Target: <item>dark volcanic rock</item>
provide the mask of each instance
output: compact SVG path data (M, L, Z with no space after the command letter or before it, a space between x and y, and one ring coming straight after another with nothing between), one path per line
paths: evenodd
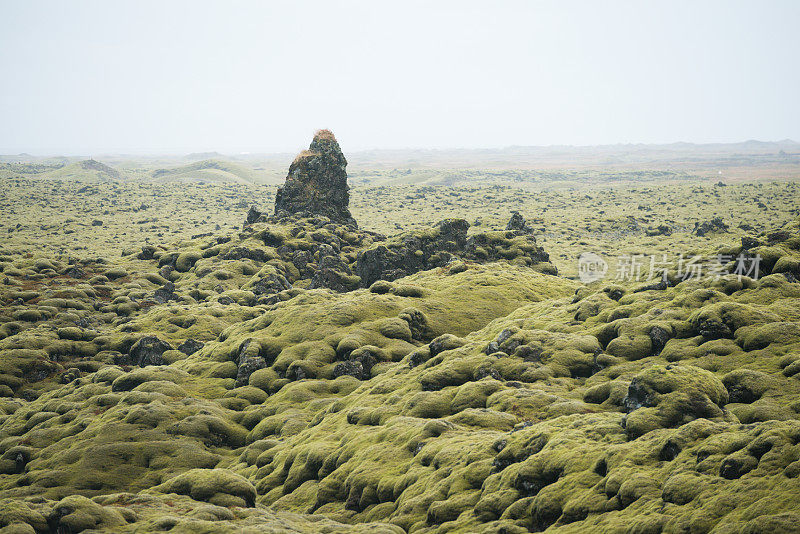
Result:
M741 239L741 246L742 250L748 250L763 245L758 239L751 236L743 236Z
M238 246L231 249L221 257L225 260L233 260L250 259L259 262L265 262L269 260L264 250L259 248L251 249L247 247L240 247Z
M261 357L248 357L243 358L237 369L237 375L235 383L235 387L240 387L249 384L250 375L257 370L266 368L267 366L266 361Z
M339 376L348 375L352 376L360 380L364 380L370 377L363 367L362 363L358 361L345 361L347 362L342 362L336 365L333 371L333 376L338 378Z
M247 340L240 346L237 358L237 374L235 383L235 387L247 385L251 374L257 370L268 367L268 363L262 355L261 347L258 343L251 340Z
M362 286L367 287L379 279L394 280L422 270L443 266L453 258L453 253L463 252L467 244L467 231L470 223L462 219L446 219L436 224L432 232L418 233L409 233L402 236L399 242L387 246L382 244L359 253L357 260L356 273L361 279Z
M655 228L648 228L646 231L646 235L653 237L656 236L668 236L672 234L672 228L668 225L662 224Z
M652 392L646 387L635 377L630 384L626 395L623 400L623 406L626 412L629 413L641 407L649 407L655 405L655 401Z
M457 259L468 260L481 263L502 260L522 259L526 265L549 263L549 256L536 242L524 220L519 214L515 214L509 224L512 229L501 232L487 232L468 237L469 223L463 219L447 219L437 223L432 229L401 234L389 242L383 243L358 253L355 272L361 279L361 287L368 287L378 279L391 281L419 271L442 267ZM552 267L546 270L555 275L556 269Z
M168 282L160 288L155 291L152 298L156 303L163 304L171 300L179 301L179 297L175 293L175 286L173 282Z
M85 272L79 268L75 267L70 267L65 270L63 274L72 278L80 279L86 276Z
M345 292L358 288L358 279L329 267L324 267L315 272L311 281L310 289L321 288L326 288L331 289L337 292Z
M195 340L190 338L185 341L177 347L177 349L187 355L193 354L199 350L204 347L204 343Z
M249 210L246 216L245 224L248 225L256 222L262 217L262 213L255 208L255 206L250 206Z
M251 289L256 296L274 294L287 289L291 289L292 285L287 281L285 277L279 274L270 274L254 283Z
M506 226L506 230L513 231L525 234L529 234L533 232L533 230L526 222L523 216L516 210L512 212L512 216Z
M171 350L172 346L155 336L146 336L139 339L132 347L129 353L131 363L143 367L150 365L164 365L165 361L163 360L162 355L166 350Z
M285 184L277 190L274 215L279 216L286 214L307 215L323 215L335 222L355 226L356 223L349 211L349 192L346 169L347 162L333 134L328 130L320 130L315 135L309 149L300 153L291 164Z
M146 260L150 260L154 258L154 254L156 251L156 247L150 246L142 246L142 251L137 255L138 259Z
M729 228L720 217L715 217L710 221L705 221L701 223L695 223L693 233L701 237L709 233L722 232L728 232Z

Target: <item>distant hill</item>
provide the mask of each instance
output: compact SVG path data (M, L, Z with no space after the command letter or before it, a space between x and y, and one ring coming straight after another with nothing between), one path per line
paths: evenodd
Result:
M118 170L101 162L91 159L68 164L40 174L37 176L43 179L56 180L78 180L104 182L121 180L122 176Z
M192 161L206 160L215 159L219 159L225 156L217 151L213 151L211 152L206 152L192 153L185 156L184 159Z
M262 173L228 161L209 159L178 167L154 170L151 175L155 181L188 181L249 183L262 182L264 178Z

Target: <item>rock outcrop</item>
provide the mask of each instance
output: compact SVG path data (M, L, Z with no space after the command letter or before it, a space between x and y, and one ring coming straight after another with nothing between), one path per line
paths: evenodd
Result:
M549 262L549 256L537 243L523 217L515 212L505 231L483 232L468 237L469 222L462 219L445 219L430 229L401 234L391 240L362 251L358 254L355 272L360 277L362 286L367 287L379 279L391 281L419 271L440 267L459 259L468 260L480 263L495 261L503 259L530 266L538 265L540 271L550 274L557 274L557 270Z
M356 226L356 222L349 210L349 192L346 169L347 162L333 134L328 130L319 130L315 135L309 149L302 152L297 156L291 165L284 185L277 190L275 208L275 216L292 215L306 216L323 215L337 223Z
M692 232L699 237L705 236L707 234L720 232L718 233L728 232L729 226L723 222L722 217L715 217L710 221L704 221L700 223L695 222L695 226Z
M510 219L506 227L506 231L512 231L516 232L520 235L525 234L529 234L533 233L533 229L529 226L522 215L518 211L514 210Z

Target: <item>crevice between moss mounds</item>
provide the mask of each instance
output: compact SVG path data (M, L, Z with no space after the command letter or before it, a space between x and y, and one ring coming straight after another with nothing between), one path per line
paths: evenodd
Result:
M275 216L290 215L308 216L313 215L324 215L336 223L358 226L349 209L349 189L346 170L347 162L334 135L328 130L318 130L315 135L308 150L302 151L291 164L285 183L276 193Z

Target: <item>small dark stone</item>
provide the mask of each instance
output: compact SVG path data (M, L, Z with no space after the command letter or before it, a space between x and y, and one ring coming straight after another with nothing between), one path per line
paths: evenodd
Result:
M138 259L149 260L153 259L156 248L152 246L142 246L141 252L137 255Z
M795 236L790 231L786 230L777 230L767 234L767 239L769 245L780 243L786 241L790 239Z
M625 295L625 290L621 288L606 288L605 291L609 298L615 301L619 301L620 298Z
M496 342L498 345L502 344L511 337L513 336L516 331L512 329L504 329L499 333L497 339L496 337Z
M20 474L24 472L26 464L27 464L28 460L22 452L18 452L15 457L15 467L14 469L16 474Z
M296 366L290 367L286 374L286 378L291 380L296 381L302 380L308 378L308 374L305 369L297 365Z
M668 236L672 234L672 228L668 225L662 224L657 227L653 229L654 228L649 228L645 233L649 236Z
M309 289L323 288L327 288L340 293L349 291L358 288L358 284L353 285L350 279L344 274L336 270L326 267L316 271L313 275Z
M749 404L754 402L760 398L760 395L756 395L751 389L742 384L733 384L727 388L730 403L738 403Z
M496 369L489 367L482 367L477 370L474 375L476 380L480 380L488 376L496 380L502 380L500 373Z
M536 362L540 361L543 352L543 348L538 346L524 345L520 346L514 351L513 356L522 358L525 362Z
M254 283L251 289L256 296L265 295L272 295L284 290L291 289L292 285L287 281L285 277L279 274L270 274Z
M727 457L722 463L720 467L720 476L730 480L739 478L753 469L753 468L757 462L753 462L747 461L749 457L745 456L743 457Z
M174 270L174 267L171 265L162 265L159 270L159 274L162 278L169 279L169 278Z
M152 297L154 301L160 304L166 303L171 300L178 301L179 298L174 292L175 287L173 282L168 282L160 288L155 291L153 297Z
M728 338L732 337L732 333L729 327L723 323L715 320L707 319L697 324L697 330L700 335L707 339L715 339Z
M518 475L514 483L514 487L524 496L535 496L544 487L557 481L560 476L560 472L554 470L548 472L542 473L534 477L531 477L523 475Z
M759 240L753 237L749 236L744 236L741 238L742 250L748 250L757 247L762 245Z
M671 287L671 284L665 273L664 274L659 282L640 287L634 290L634 292L639 292L653 290L665 290L669 287Z

